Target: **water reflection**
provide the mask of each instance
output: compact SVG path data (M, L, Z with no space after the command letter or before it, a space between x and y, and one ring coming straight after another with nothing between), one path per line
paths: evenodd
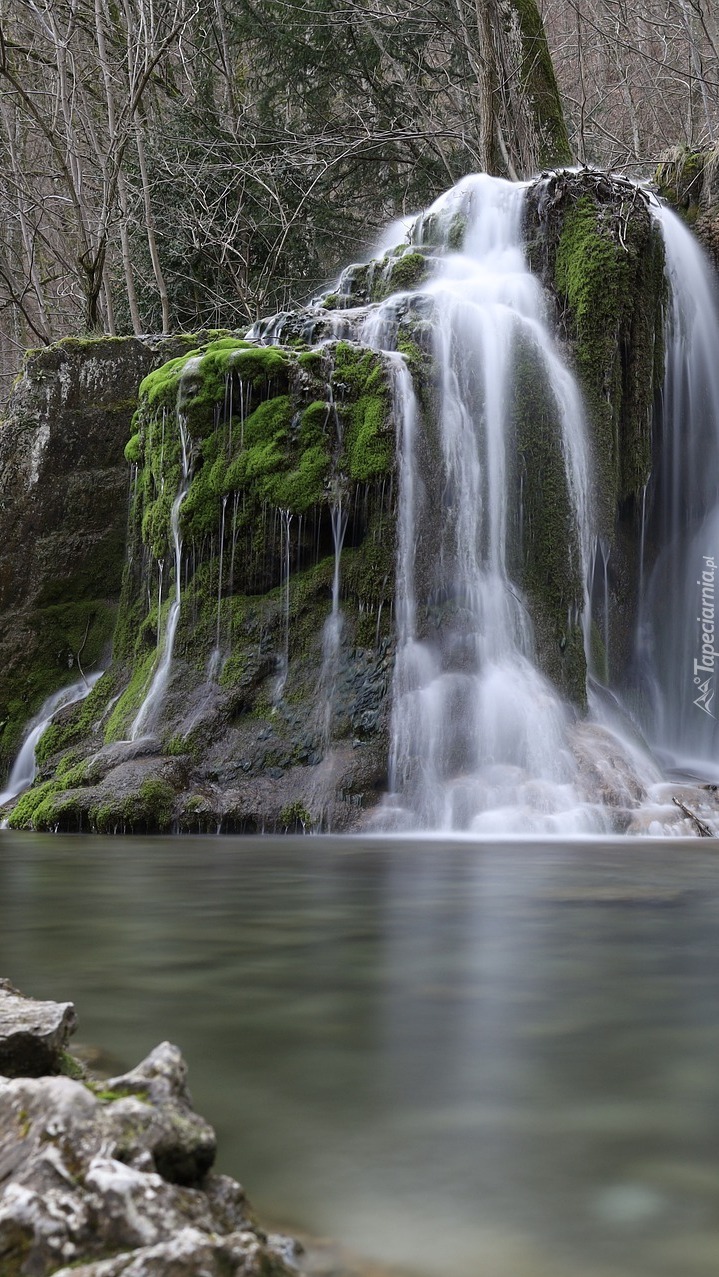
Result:
M334 1236L364 1254L436 1277L678 1277L715 1277L719 1255L719 877L713 844L499 844L495 846L318 839L73 839L2 833L0 844L0 970L33 995L75 999L84 1039L101 1045L130 1066L163 1036L178 1041L189 1059L195 1103L218 1127L222 1169L241 1174L260 1212L287 1224Z

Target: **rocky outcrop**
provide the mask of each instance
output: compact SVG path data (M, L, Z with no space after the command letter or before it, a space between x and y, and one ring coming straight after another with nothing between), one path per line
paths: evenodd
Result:
M0 1042L4 1044L0 1082L0 1272L7 1277L160 1277L286 1277L297 1268L298 1247L288 1238L268 1238L255 1224L242 1187L228 1177L211 1174L215 1150L214 1131L193 1109L186 1083L187 1068L177 1047L163 1042L132 1072L103 1082L58 1074L58 1067L82 1072L81 1066L64 1052L66 1034L75 1025L71 1004L33 1003L4 984L0 1002ZM37 1050L46 1049L49 1075L24 1076L27 1059L34 1072L40 1059L17 1034L18 1023Z
M58 715L39 745L40 782L21 799L10 820L17 826L113 831L298 829L330 823L342 829L385 787L394 582L395 431L389 371L385 359L353 342L337 340L315 349L255 345L238 339L216 337L145 378L126 454L133 472L126 565L112 665L84 702ZM171 675L152 712L138 718L171 643ZM176 566L181 543L181 606L177 607ZM335 575L335 551L342 547L341 573Z
M609 563L606 586L610 600L609 639L612 667L607 669L607 650L595 626L592 636L593 673L618 683L630 660L636 629L640 563L638 553L644 497L653 464L653 422L664 373L664 313L667 297L663 240L659 226L651 214L648 195L634 183L616 176L588 170L554 173L531 188L527 208L527 231L529 256L555 306L557 330L574 367L582 389L593 452L593 497L598 536ZM602 614L603 598L594 598L595 615Z

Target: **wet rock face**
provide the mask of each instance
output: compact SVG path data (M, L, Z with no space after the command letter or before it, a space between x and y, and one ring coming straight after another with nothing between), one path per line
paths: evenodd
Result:
M123 453L141 378L188 343L182 339L103 339L80 341L71 338L29 355L0 425L0 786L27 719L50 693L78 677L71 670L96 668L112 639L125 550L128 472Z
M345 829L376 802L386 782L390 690L392 681L395 536L395 424L389 361L357 343L339 340L319 350L266 346L228 337L204 341L194 337L198 350L166 362L139 386L139 409L126 433L123 472L130 488L121 501L127 550L110 667L84 701L59 712L38 745L39 781L13 808L13 827L114 832L298 830L303 827ZM181 564L181 599L166 685L138 740L134 726L165 649L178 557ZM334 578L337 511L343 520L341 571ZM337 578L340 588L332 642L326 638Z
M45 1277L50 1274L86 1273L88 1277L187 1277L201 1273L214 1277L286 1277L295 1246L286 1237L272 1242L253 1223L242 1187L228 1177L209 1174L215 1152L214 1131L193 1109L186 1084L186 1065L177 1047L163 1042L133 1071L104 1083L74 1080L66 1076L0 1076L0 1273L5 1277ZM0 998L0 1042L12 1040L17 1025L33 1024L36 1037L49 1041L56 1025L63 1045L75 1022L72 1004L33 1003L5 985ZM16 1053L10 1062L18 1072L22 1057Z

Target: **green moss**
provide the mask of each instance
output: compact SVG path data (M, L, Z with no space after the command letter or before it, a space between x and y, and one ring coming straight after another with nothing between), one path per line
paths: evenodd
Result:
M24 617L27 657L22 676L14 675L0 721L0 766L7 768L17 752L28 722L50 695L78 679L78 657L84 670L97 669L110 644L116 613L115 605L103 599L53 605L33 611Z
M118 830L126 832L164 832L170 829L172 822L175 794L173 787L161 778L147 777L135 793L121 797L114 795L105 802L90 809L89 817L92 828L101 833L112 833Z
M64 711L59 722L51 723L41 737L36 747L36 760L40 768L52 756L74 744L83 741L91 734L94 724L102 715L116 689L116 682L114 673L108 671L98 681L85 699ZM67 770L70 759L77 757L72 753L66 755L58 765L58 775Z
M150 682L157 657L157 650L151 650L138 659L128 685L119 698L108 720L104 735L105 743L126 739L131 725L141 705Z
M655 180L660 196L673 206L690 223L696 220L704 183L704 171L709 153L695 148L675 147L657 167L655 174Z
M141 436L138 431L131 438L125 446L124 455L129 464L137 464L141 462L142 456Z
M528 595L543 669L575 704L584 705L586 673L580 619L583 599L581 556L567 481L559 411L541 355L528 341L518 345L514 367L512 417L516 444L514 486L518 497L513 509L523 512L521 526L518 518L511 532L514 549L513 574Z
M325 355L322 349L313 349L299 354L299 365L302 370L318 378L323 378L326 359Z
M76 1081L84 1081L86 1078L86 1069L82 1062L67 1051L62 1051L60 1054L59 1063L60 1073Z
M25 829L34 828L34 818L36 810L48 797L57 792L60 787L58 781L48 781L35 785L21 796L12 811L8 820L9 827L15 829Z
M639 492L647 481L651 466L651 424L652 404L662 365L662 307L665 295L662 244L646 210L637 209L621 230L615 206L603 208L587 193L570 204L564 216L556 255L555 282L564 304L594 438L596 499L601 533L612 540L617 502Z
M379 355L347 342L338 342L335 353L335 368L333 380L337 390L342 396L341 411L346 423L344 435L343 464L349 478L354 481L365 482L391 472L394 461L394 441L392 429L391 399L386 371Z
M312 828L312 818L306 806L298 800L285 806L280 813L279 820L280 827L286 831L300 831L305 832Z
M450 222L447 235L447 245L451 252L460 252L464 245L467 224L467 220L464 214L458 212L454 214Z
M85 1079L86 1084L99 1101L106 1104L130 1097L135 1098L145 1103L149 1102L149 1091L144 1088L138 1088L132 1085L109 1088L90 1079Z
M409 291L419 287L432 274L432 263L424 254L416 251L409 251L393 261L387 277L382 283L379 293L373 300L380 300L395 293Z

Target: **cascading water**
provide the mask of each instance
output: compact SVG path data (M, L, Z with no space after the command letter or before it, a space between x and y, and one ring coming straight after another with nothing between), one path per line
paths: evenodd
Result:
M644 701L641 711L653 747L672 768L710 780L719 780L719 732L717 722L718 643L715 628L716 587L719 558L719 302L713 287L711 267L694 238L672 211L658 206L653 210L662 227L671 297L667 333L666 369L653 476L650 484L646 539L656 550L656 561L642 589L636 662L644 683Z
M31 721L25 738L11 770L6 789L0 793L0 807L8 803L32 784L37 772L35 753L39 741L56 714L61 710L86 698L103 672L99 671L87 676L76 683L64 688L48 697L36 715Z
M421 289L433 307L434 354L438 371L438 434L430 462L431 487L425 480L427 443L418 441L418 408L408 372L395 355L395 394L401 435L398 582L398 634L391 749L392 820L404 827L503 832L582 831L603 826L603 814L583 800L577 786L577 765L569 746L570 711L540 670L529 603L516 572L518 557L514 368L519 357L529 358L547 385L555 413L571 524L569 557L579 582L586 582L592 538L588 451L579 392L560 359L545 320L543 290L526 265L521 241L525 187L482 175L465 180L423 215L433 226L454 224L458 215L466 222L463 250L444 257L433 279ZM392 298L368 317L360 336L366 343L387 348L398 301ZM578 614L568 624L582 624Z
M666 380L650 481L642 490L636 566L638 634L633 670L622 678L628 701L607 682L626 655L620 617L615 635L611 575L624 572L626 547L599 535L590 498L592 468L580 392L549 331L542 285L526 264L522 229L527 186L481 175L465 179L418 217L393 224L379 246L380 259L347 267L331 295L343 301L327 306L330 294L307 312L301 331L307 341L354 341L383 352L393 375L399 480L396 592L397 639L391 728L390 792L379 818L385 827L518 833L603 831L663 833L694 832L691 813L678 825L674 789L663 783L657 759L698 778L718 779L714 667L714 584L719 558L719 502L715 478L719 465L719 312L710 286L711 268L676 216L655 205L665 244L669 290ZM405 353L419 331L420 346L432 356L431 387L417 387ZM257 326L250 335L270 344L298 331L291 315L280 315ZM397 290L406 251L423 282ZM565 512L554 525L541 513L542 504ZM700 806L710 799L697 788L690 793ZM586 694L588 714L576 710Z
M146 694L131 727L129 739L134 741L151 731L164 698L170 675L175 639L181 608L182 537L180 527L180 510L189 488L191 469L191 443L183 413L178 411L177 418L181 447L181 479L179 488L171 509L171 533L173 541L175 568L174 596L169 611L163 649ZM158 627L160 610L158 605Z

